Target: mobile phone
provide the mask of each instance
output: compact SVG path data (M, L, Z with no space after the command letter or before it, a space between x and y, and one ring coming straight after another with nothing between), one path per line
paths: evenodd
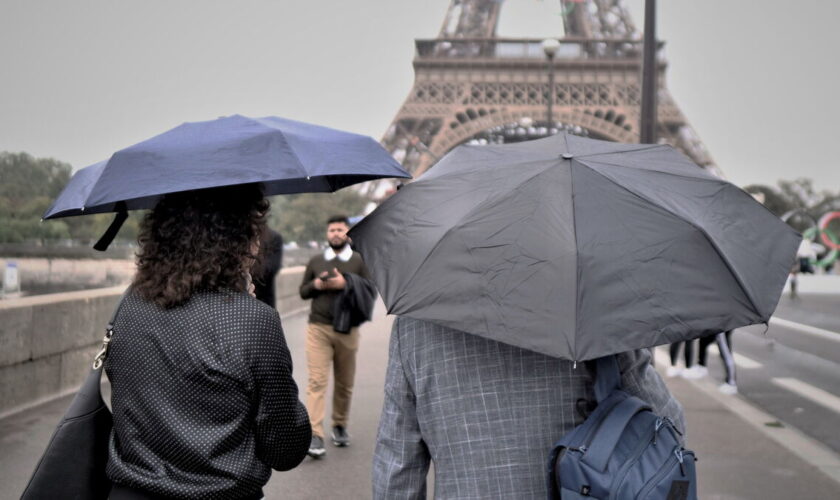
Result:
M327 274L323 276L319 276L319 279L323 280L321 281L326 281L334 276L329 272L327 272Z

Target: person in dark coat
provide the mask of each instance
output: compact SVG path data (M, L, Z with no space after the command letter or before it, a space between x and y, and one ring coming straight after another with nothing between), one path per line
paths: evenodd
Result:
M282 267L283 249L283 239L280 233L270 228L267 228L260 244L260 256L257 268L257 274L254 275L253 280L255 288L255 295L258 300L276 309L276 300L275 283L276 277Z
M136 276L117 315L105 369L112 386L113 425L106 473L114 485L110 499L190 498L261 499L272 469L283 471L295 467L305 458L311 436L309 419L292 375L292 361L277 311L255 299L248 271L253 265L269 204L256 184L166 195L146 216L140 229Z

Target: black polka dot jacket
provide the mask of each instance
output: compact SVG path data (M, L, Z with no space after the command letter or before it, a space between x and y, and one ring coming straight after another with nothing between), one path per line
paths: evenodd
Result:
M116 318L111 348L104 368L111 383L114 420L107 471L113 482L156 495L178 498L258 498L273 469L290 470L304 459L312 435L306 410L298 398L298 389L292 377L292 362L277 312L243 292L220 291L196 293L185 305L166 310L145 301L137 293L129 292Z

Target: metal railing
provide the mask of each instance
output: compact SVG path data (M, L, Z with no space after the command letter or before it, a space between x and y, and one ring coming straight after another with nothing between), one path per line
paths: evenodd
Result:
M456 59L461 58L484 59L546 59L542 46L542 39L494 38L440 38L438 39L416 39L416 56L417 60L432 59ZM627 59L632 60L641 59L643 41L633 39L596 39L564 38L558 40L560 45L555 54L555 60ZM659 42L659 48L663 46L664 42Z

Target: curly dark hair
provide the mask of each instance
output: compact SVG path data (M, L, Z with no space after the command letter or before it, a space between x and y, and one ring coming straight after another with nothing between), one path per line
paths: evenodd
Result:
M254 243L260 239L265 229L269 203L264 197L261 184L248 184L237 186L182 192L164 196L142 221L138 238L140 249L137 255L137 272L134 279L134 288L144 298L164 308L171 308L183 304L198 290L216 290L227 288L245 292L247 274L259 258L254 252Z

